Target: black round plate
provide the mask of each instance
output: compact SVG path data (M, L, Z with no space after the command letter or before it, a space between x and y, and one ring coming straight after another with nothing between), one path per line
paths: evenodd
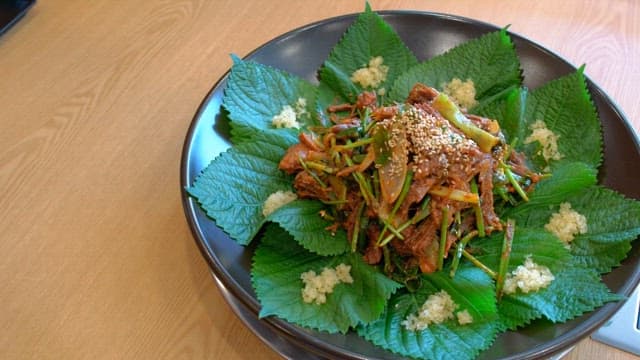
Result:
M229 147L227 125L221 109L222 98L228 74L217 82L203 101L194 118L185 140L181 168L182 199L186 216L196 241L227 298L234 299L234 309L238 310L238 304L244 308L242 317L254 316L256 321L244 321L259 336L277 351L285 345L272 342L285 339L295 347L322 357L356 359L399 359L400 357L375 346L354 334L334 335L302 328L273 317L257 320L259 305L250 282L250 266L254 247L240 247L214 224L184 190L210 162L214 158ZM351 14L322 21L294 30L265 44L245 58L287 71L315 83L318 69L356 16ZM544 321L537 321L522 330L500 334L492 347L482 353L478 359L523 359L544 358L562 351L595 330L619 308L620 304L608 304L595 311L563 324L554 324ZM640 174L640 150L638 141L633 130L613 101L593 82L587 81L602 122L605 147L604 164L600 171L600 183L636 199L640 199L640 188L636 185ZM410 11L380 11L380 15L393 27L419 60L428 59L466 41L500 28L489 24L466 18L442 14ZM525 85L532 89L536 88L551 80L575 71L575 67L545 48L515 34L511 33L524 71ZM640 243L635 241L629 255L622 265L603 278L612 291L626 295L630 294L640 279ZM265 328L277 336L262 336Z

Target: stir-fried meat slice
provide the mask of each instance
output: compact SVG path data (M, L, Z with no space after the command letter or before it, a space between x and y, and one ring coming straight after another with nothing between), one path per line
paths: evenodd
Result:
M423 253L416 255L416 258L418 258L418 261L421 272L426 273L434 273L437 269L437 265L439 250L439 243L436 241L431 241L425 248Z
M416 203L421 202L430 189L437 183L441 182L441 179L435 176L431 176L429 177L424 177L414 180L407 194L405 201L409 206Z
M315 136L302 132L301 132L298 137L300 142L313 151L319 152L323 151L322 145L317 141L316 140Z
M359 94L355 104L351 104L347 103L341 104L331 105L327 108L327 112L332 114L342 112L349 112L352 116L356 110L360 110L366 108L375 108L377 101L377 96L375 92L364 92ZM333 120L337 120L337 118L332 118Z
M452 246L457 242L458 238L456 235L450 232L448 234L447 232L447 237L445 249L444 253L444 257L446 258L449 256L447 256Z
M364 252L363 258L365 262L371 265L378 264L382 259L383 254L382 252L382 248L377 245L377 240L380 234L380 229L376 224L372 224L368 227L367 232L368 244Z
M493 196L493 174L495 170L495 161L491 156L487 155L480 163L480 171L478 177L480 197L480 203L485 225L492 227L498 231L502 228L499 217L495 214Z
M442 212L437 206L436 202L432 201L429 205L430 209L430 216L416 226L409 228L403 232L405 239L391 242L399 253L407 255L417 255L424 254L425 249L434 241L437 242L436 238L441 222Z
M416 226L410 228L403 232L405 239L393 241L392 244L400 254L411 255L419 259L419 264L422 272L432 272L436 270L440 239L440 230L443 220L450 224L453 222L454 214L459 211L470 206L469 204L455 201L450 201L440 197L434 196L430 206L430 216ZM458 239L454 234L448 233L444 252L445 256ZM449 207L447 218L443 219L443 207Z
M407 99L407 103L412 104L423 103L427 103L433 100L438 95L438 91L430 87L420 83L417 83L412 89L409 94Z
M337 134L349 129L354 128L360 126L360 122L359 119L355 118L347 118L342 120L338 123L332 126L331 125L330 131L333 133Z
M398 112L398 108L395 106L390 106L388 107L380 107L375 109L371 114L371 118L377 121L381 121L385 119L389 119L394 117Z
M279 163L279 169L289 174L291 174L303 170L300 160L309 161L323 161L329 158L326 152L320 152L311 150L303 144L296 144L289 148Z
M436 272L439 261L441 236L446 236L444 257L460 238L477 228L476 209L479 204L486 233L502 229L501 222L494 209L493 181L497 169L503 159L513 172L526 179L524 185L535 184L541 177L528 168L524 156L512 150L508 159L504 159L508 146L492 146L493 152L483 151L477 138L466 134L455 122L444 117L433 103L439 94L437 90L423 84L417 84L411 89L405 105L378 107L376 92L364 92L358 95L355 104L341 104L328 107L331 125L318 130L315 135L300 135L300 142L289 148L279 164L280 169L290 174L295 174L294 186L299 197L318 199L334 206L331 216L333 231L339 227L346 230L349 241L358 236L366 236L366 243L354 244L366 263L376 265L384 261L385 272L404 271L408 274L418 268L424 273ZM495 120L471 114L463 114L477 127L502 139L499 125ZM476 179L478 183L478 194L473 194L471 189ZM368 224L366 229L356 229L364 218ZM448 225L446 234L441 234L443 222ZM428 197L428 215L422 206ZM360 119L366 112L371 119ZM401 232L400 239L397 234L390 226Z
M526 176L531 174L532 172L527 166L524 154L516 151L512 151L509 160L509 165L511 166L511 170L515 173L521 176Z
M457 163L450 165L447 171L447 175L446 180L449 187L465 191L470 191L470 182L474 176L478 173L477 165L479 161L474 161L474 163L469 164Z
M356 101L355 108L358 109L371 108L375 108L377 101L377 97L375 92L364 92L360 94L359 94Z
M514 150L510 152L509 163L512 171L520 176L525 177L529 177L534 185L541 180L541 175L535 173L528 167L526 163L526 159L523 153Z
M332 105L327 108L327 110L329 113L333 113L349 111L349 112L352 111L352 110L354 106L352 104L344 103L346 104L342 104Z
M426 103L417 103L413 104L413 106L422 110L426 113L433 116L438 117L442 117L441 114L428 103L424 102Z
M286 153L280 161L279 165L279 169L289 174L293 174L294 173L302 170L303 168L300 162L300 159L305 159L310 150L307 146L301 143L297 143L287 149Z
M294 183L294 187L299 198L306 198L319 199L325 201L330 200L330 189L322 187L310 174L305 171L301 171L295 176Z
M432 177L426 177L414 180L410 187L404 202L403 202L396 214L399 223L403 223L407 221L409 217L409 213L412 207L422 202L430 189L437 183L441 182L440 178Z
M466 216L461 218L461 222L459 225L458 230L460 234L466 234L476 228L476 220L475 215L470 213Z
M285 154L279 164L279 169L289 174L292 174L303 169L302 165L300 164L300 160L313 160L311 161L323 160L327 158L327 156L323 149L321 144L315 140L312 136L305 133L300 133L299 137L299 142L288 148Z
M412 256L418 259L419 264L421 271L427 273L434 272L437 267L437 260L439 244L437 237L437 232L441 220L431 216L417 226L408 231L403 232L405 239L403 240L396 239L391 242L392 245L399 254L407 256Z

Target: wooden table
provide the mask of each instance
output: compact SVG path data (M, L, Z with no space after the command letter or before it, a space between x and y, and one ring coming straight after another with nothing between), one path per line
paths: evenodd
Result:
M198 358L227 359L279 358L241 323L221 297L194 242L183 214L180 197L179 168L182 144L193 114L211 86L231 66L230 52L242 56L276 36L307 23L364 9L364 1L248 1L160 0L140 1L109 0L40 0L25 18L0 38L0 255L0 359L123 359ZM372 9L413 9L452 13L501 25L511 24L510 30L548 47L575 64L587 63L586 73L615 99L637 131L640 127L640 3L633 0L603 1L554 0L522 1L381 1L372 1ZM581 342L568 359L631 359L636 357L587 339Z

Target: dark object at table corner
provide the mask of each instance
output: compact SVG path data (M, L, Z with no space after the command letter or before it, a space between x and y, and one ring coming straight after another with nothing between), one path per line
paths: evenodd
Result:
M0 0L0 35L4 34L4 33L23 17L30 8L35 4L36 0Z

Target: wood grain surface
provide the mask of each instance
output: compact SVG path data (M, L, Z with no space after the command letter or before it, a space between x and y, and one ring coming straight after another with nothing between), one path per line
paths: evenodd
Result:
M253 1L159 0L137 1L113 0L42 0L16 25L0 37L0 271L0 359L276 359L280 357L243 326L220 295L191 236L181 207L179 173L181 148L194 112L210 88L231 66L230 52L242 56L274 37L305 24L338 15L361 12L365 1ZM605 1L554 0L522 1L429 1L371 0L373 9L412 9L450 13L483 20L501 26L510 25L510 30L553 50L575 65L587 64L586 73L618 103L636 130L640 129L640 2L631 0ZM637 357L585 338L567 359L632 359Z

